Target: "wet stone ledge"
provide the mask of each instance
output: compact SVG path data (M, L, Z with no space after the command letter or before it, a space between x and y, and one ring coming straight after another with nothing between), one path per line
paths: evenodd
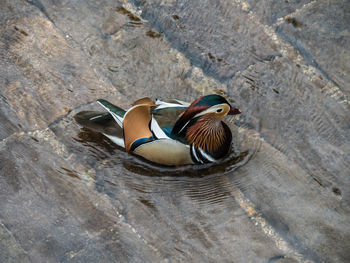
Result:
M346 1L318 1L294 14L285 17L283 22L276 28L277 32L285 39L293 44L300 52L309 64L320 70L331 82L342 90L345 96L343 99L348 99L350 95L350 87L349 89L350 78L347 73L350 69L350 58L348 50L350 43L349 27L347 22L350 18L349 12L350 10L350 4Z
M5 225L2 231L9 231L11 238L2 241L7 253L1 254L4 261L9 253L9 263L16 258L28 259L32 262L52 261L56 262L92 262L97 261L108 262L117 260L128 261L159 260L157 253L145 245L141 239L134 233L132 228L121 214L123 207L118 200L108 200L106 195L95 192L91 194L92 189L88 186L84 180L66 171L73 171L77 167L71 167L65 158L52 150L51 143L55 136L49 135L42 136L37 132L35 137L25 135L9 140L4 144L0 146L1 174L0 180L1 214L0 226ZM128 236L128 239L120 240L124 236Z

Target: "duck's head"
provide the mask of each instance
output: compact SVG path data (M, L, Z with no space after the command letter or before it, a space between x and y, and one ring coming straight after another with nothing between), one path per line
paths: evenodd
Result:
M237 108L231 106L227 100L223 97L219 95L215 94L211 94L199 98L191 103L191 104L178 120L174 126L172 132L172 134L180 135L181 134L185 135L186 130L200 120L209 120L214 125L216 121L220 123L223 118L227 115L236 115L241 113L241 110Z
M187 110L184 114L187 118L192 118L202 116L206 114L212 114L212 116L216 118L221 119L227 115L233 115L240 114L241 110L237 108L231 106L225 98L219 95L215 94L210 94L212 95L207 95L199 98L190 104Z

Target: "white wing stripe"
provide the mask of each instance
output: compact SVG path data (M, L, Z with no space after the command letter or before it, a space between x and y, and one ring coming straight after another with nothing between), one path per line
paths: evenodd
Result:
M161 109L169 107L180 107L178 108L188 107L190 104L186 102L184 102L180 100L174 99L175 102L177 102L177 103L171 102L167 102L157 99L155 103L156 105L160 105L156 108L159 109Z
M123 119L125 119L117 115L111 111L101 103L99 102L98 102L101 106L109 112L121 128L123 128Z
M157 121L152 117L151 124L151 130L158 139L164 138L165 139L170 139L164 132L160 127Z
M102 116L104 115L102 114L100 115L98 115L90 118L89 120L93 120L101 117Z
M216 162L216 160L208 154L204 152L201 148L198 148L202 156L208 160L208 161L212 162Z
M104 137L105 136L111 140L111 141L120 146L124 148L125 148L124 140L121 138L114 136L109 135L104 133Z
M156 107L156 109L171 108L171 107L178 108L183 108L186 106L172 103L160 103L162 104L158 104L156 105L160 105Z
M203 161L199 158L198 157L196 153L196 151L193 145L191 147L191 151L197 162L199 162L203 164Z
M190 121L189 121L180 129L181 130L177 133L180 134L183 129L188 125Z

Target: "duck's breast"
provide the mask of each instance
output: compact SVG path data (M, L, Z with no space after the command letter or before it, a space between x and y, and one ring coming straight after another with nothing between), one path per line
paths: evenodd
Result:
M193 164L191 157L190 150L189 146L174 140L170 139L160 139L149 142L145 143L137 147L134 151L134 153L141 156L150 161L161 164L166 165L176 165Z

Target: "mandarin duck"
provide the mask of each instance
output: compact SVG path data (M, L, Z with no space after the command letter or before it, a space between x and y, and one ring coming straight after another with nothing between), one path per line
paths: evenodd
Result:
M232 134L230 128L221 120L227 115L241 114L240 110L231 106L225 98L219 95L213 94L198 98L190 104L176 99L164 101L158 100L154 101L147 97L138 100L133 103L131 108L126 111L102 99L96 100L108 112L82 111L75 115L75 120L82 126L102 133L116 144L122 147L127 151L135 154L155 163L172 166L173 165L200 164L216 162L226 156L231 151Z

